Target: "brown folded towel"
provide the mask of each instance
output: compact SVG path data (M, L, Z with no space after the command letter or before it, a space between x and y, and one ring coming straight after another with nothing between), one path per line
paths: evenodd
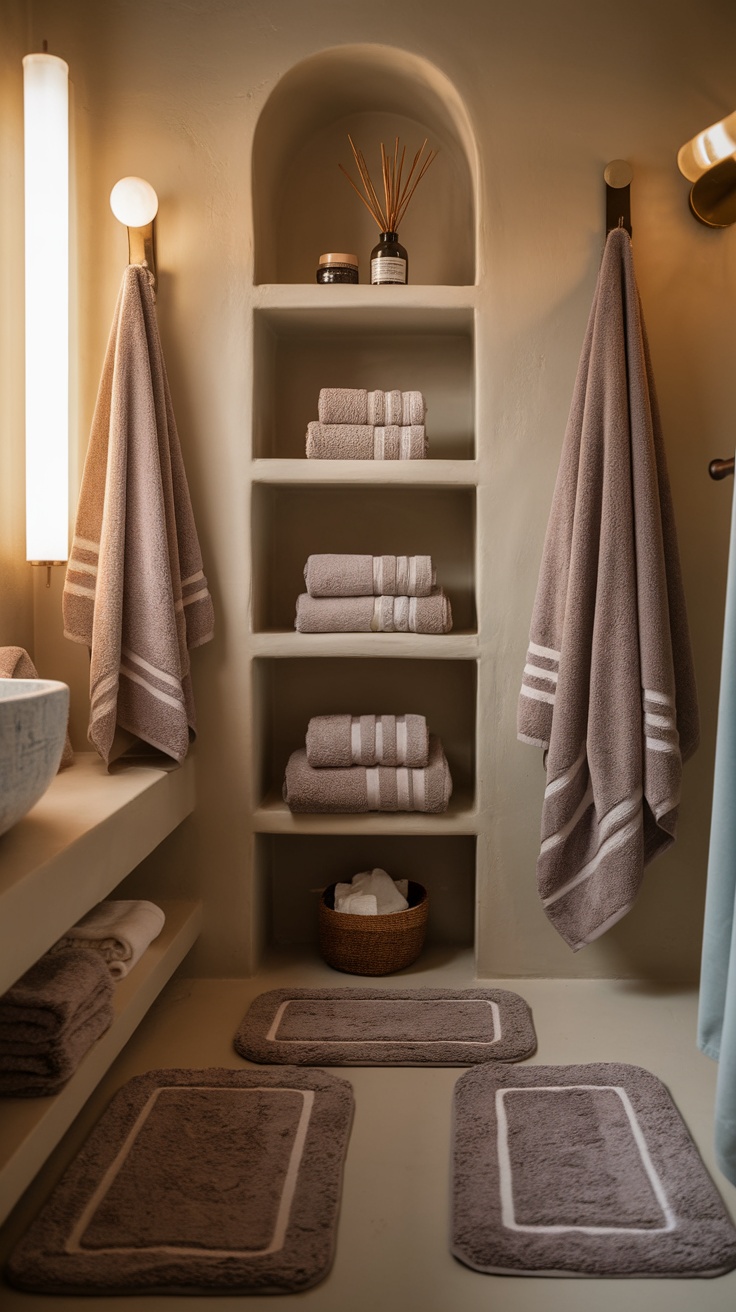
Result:
M380 426L340 424L329 425L310 421L307 432L306 453L308 458L319 459L385 460L426 459L427 443L424 425L406 426Z
M188 652L213 637L213 607L203 567L162 352L149 270L143 265L129 265L124 274L101 378L79 500L74 538L62 600L65 636L90 648L90 716L88 736L101 757L108 763L117 725L181 762L195 733L195 711Z
M430 556L402 556L388 555L380 556L349 554L315 554L309 556L304 572L307 591L311 597L336 597L381 595L428 596L437 580Z
M410 811L439 814L447 809L452 790L452 782L448 765L438 738L430 734L428 766L424 769L355 766L345 769L316 769L310 766L304 748L294 752L287 763L283 792L284 799L293 813L350 813Z
M80 1062L94 1042L109 1028L114 1016L112 1004L107 1002L101 1005L79 1025L72 1025L61 1039L34 1054L14 1055L0 1047L0 1096L41 1096L55 1094L75 1072Z
M422 715L365 715L354 717L347 714L315 716L309 720L306 738L306 752L309 765L315 768L343 768L355 765L368 766L395 766L425 767L428 762L429 743L426 718Z
M62 1038L70 1027L87 1018L101 1006L112 998L114 987L105 962L94 952L84 949L71 949L65 952L45 954L0 998L0 1040L37 1044L52 1043Z
M363 389L350 389L328 388L320 390L318 406L318 419L323 424L352 425L356 424L379 425L393 424L404 425L422 425L425 419L426 407L423 395L418 391L367 391Z
M411 632L425 634L446 634L453 628L450 603L440 588L427 597L338 597L314 598L305 593L298 596L295 627L301 633L364 632Z
M25 649L15 646L0 647L0 678L35 679L39 677L35 666ZM74 755L68 731L67 732L59 768L60 770L73 764Z

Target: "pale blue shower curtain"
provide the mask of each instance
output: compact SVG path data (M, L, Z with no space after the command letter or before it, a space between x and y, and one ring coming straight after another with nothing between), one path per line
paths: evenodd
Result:
M719 1061L715 1111L715 1145L717 1162L726 1177L736 1185L736 499L734 495L731 528L715 768L698 1024L698 1046L709 1056Z

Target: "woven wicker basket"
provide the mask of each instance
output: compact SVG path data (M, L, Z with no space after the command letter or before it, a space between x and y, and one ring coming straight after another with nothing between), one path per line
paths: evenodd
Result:
M406 910L386 915L358 915L335 912L334 907L334 883L323 892L319 905L319 947L324 960L333 968L347 973L370 976L386 975L402 969L414 962L421 953L425 938L428 914L428 896L425 887L413 881L409 881L408 898L409 906Z

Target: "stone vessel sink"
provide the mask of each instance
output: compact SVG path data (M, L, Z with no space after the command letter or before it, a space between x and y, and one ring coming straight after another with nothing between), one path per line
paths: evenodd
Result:
M57 772L64 747L69 707L69 689L65 683L41 679L0 679L0 836L20 820L42 796Z

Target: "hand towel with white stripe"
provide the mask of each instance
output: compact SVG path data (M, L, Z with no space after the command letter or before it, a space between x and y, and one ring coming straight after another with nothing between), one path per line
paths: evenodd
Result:
M63 594L64 635L91 648L89 740L108 762L117 724L180 762L196 729L188 651L213 637L213 608L204 573L159 337L151 278L145 265L129 265L123 277L102 373L78 506L75 536Z
M697 700L674 521L661 429L628 234L615 228L607 240L577 377L544 548L518 710L518 737L546 750L546 785L536 880L546 914L574 951L601 935L631 908L642 882L644 866L671 845L676 835L682 764L697 747L699 735Z

